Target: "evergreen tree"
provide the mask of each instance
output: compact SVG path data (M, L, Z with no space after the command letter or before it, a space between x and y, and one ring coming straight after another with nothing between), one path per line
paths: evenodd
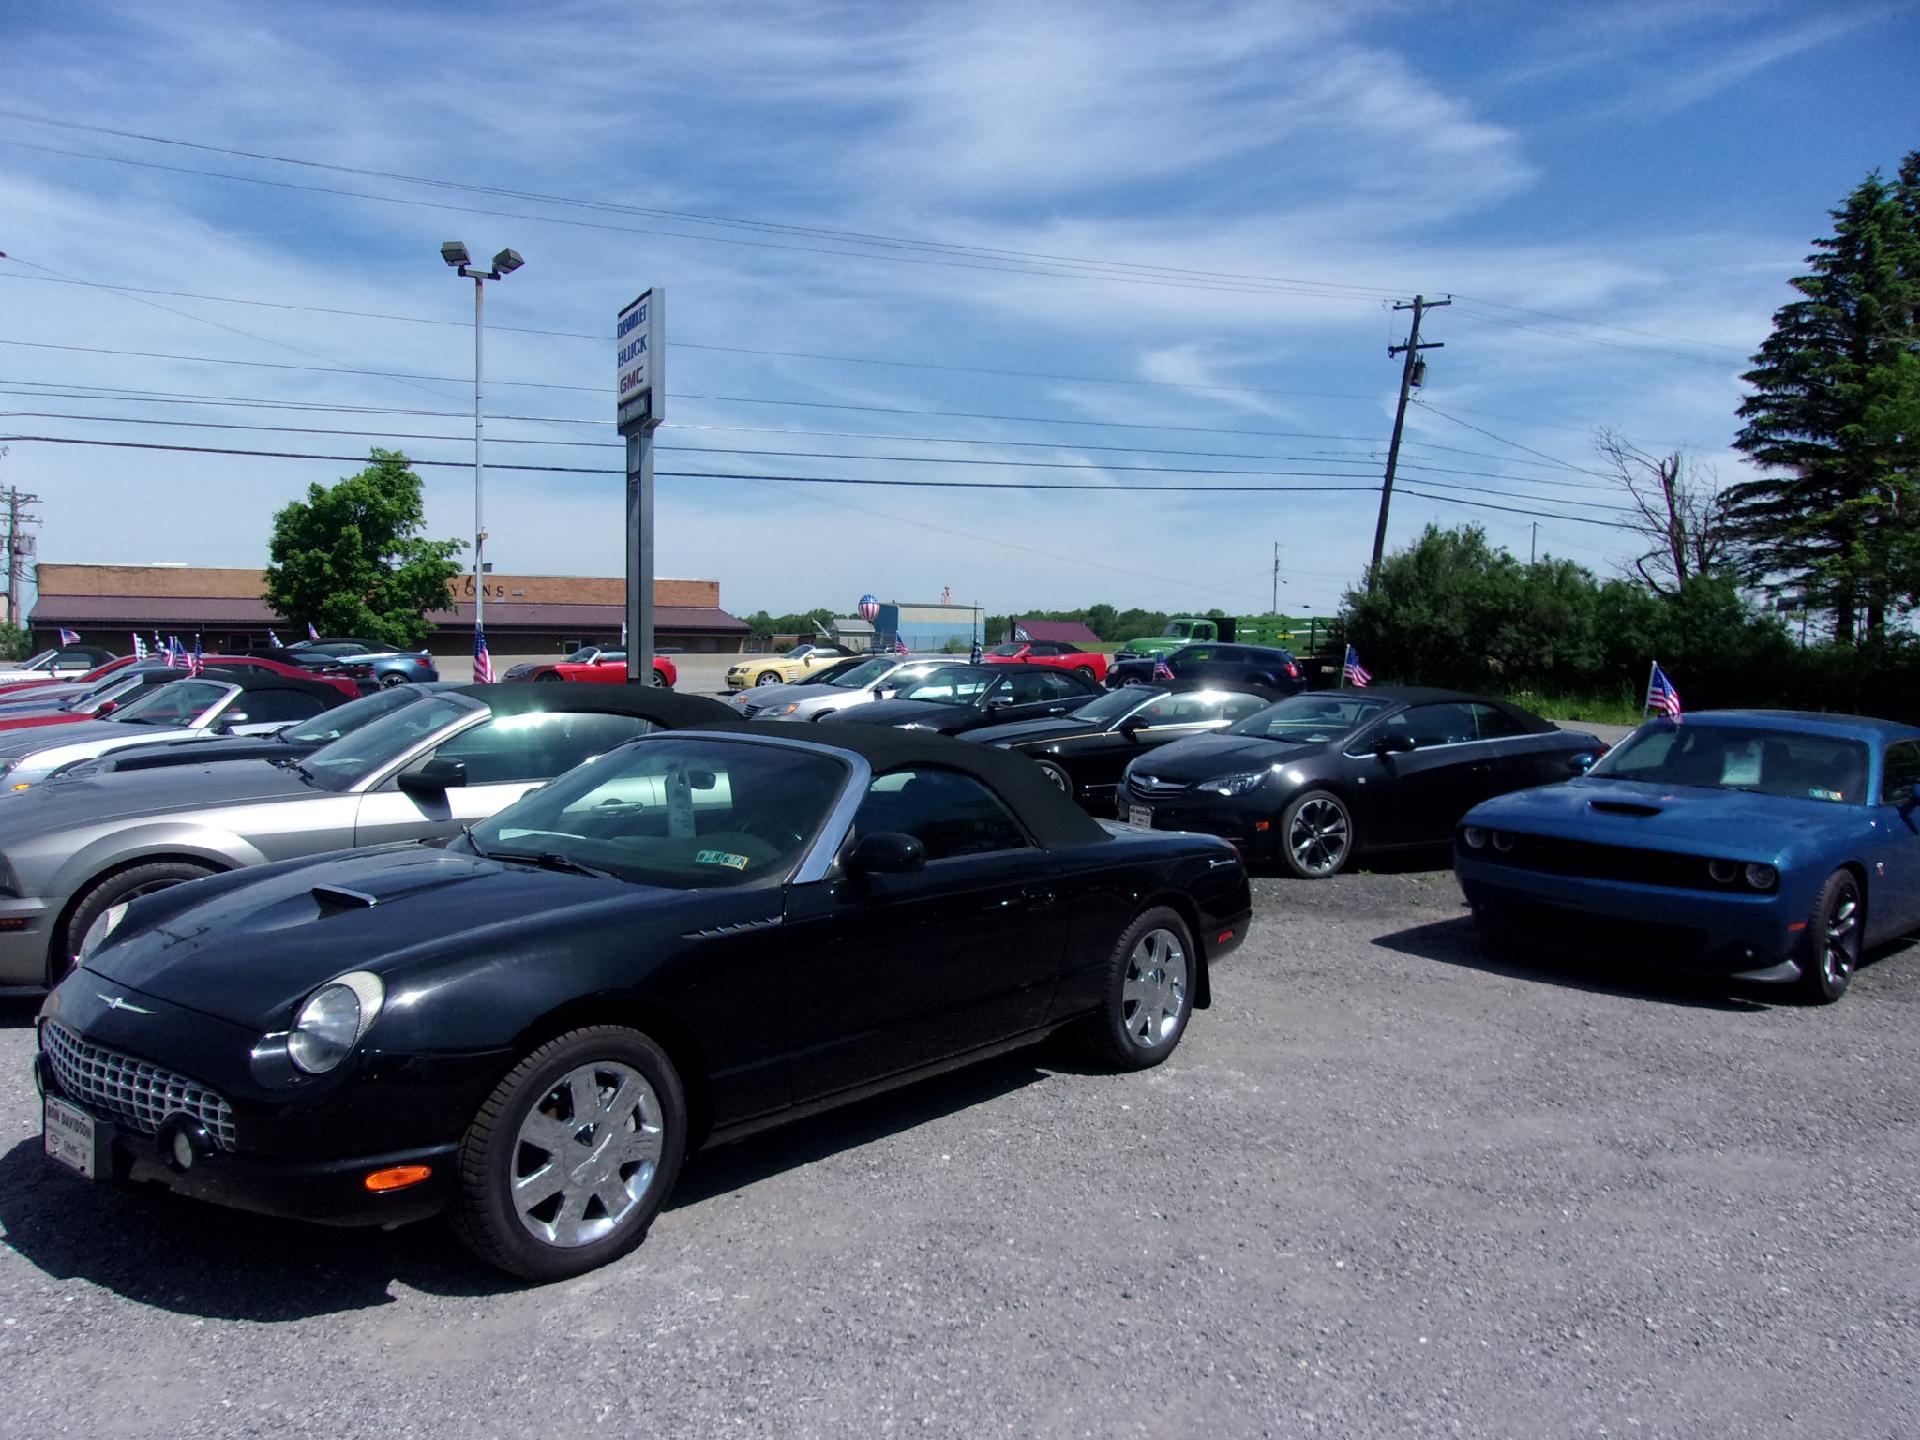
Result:
M1726 492L1729 519L1747 571L1773 591L1793 589L1833 615L1835 640L1850 644L1862 613L1873 636L1882 633L1890 611L1911 603L1913 556L1920 525L1914 494L1916 438L1912 425L1920 351L1920 151L1906 157L1895 185L1871 175L1834 211L1835 233L1816 241L1809 272L1791 282L1804 298L1783 306L1746 379L1753 391L1739 409L1745 423L1734 444L1766 473Z
M446 583L460 572L451 557L464 548L464 541L420 539L425 520L421 481L403 454L374 448L368 468L331 486L310 485L307 502L292 502L276 514L270 545L265 598L277 613L296 628L310 622L323 634L350 635L410 648L421 644L432 627L423 614L451 607Z

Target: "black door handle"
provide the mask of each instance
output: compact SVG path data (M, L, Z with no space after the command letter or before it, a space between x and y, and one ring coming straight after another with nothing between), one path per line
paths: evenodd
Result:
M1046 906L1055 903L1057 896L1055 889L1049 885L1024 886L1020 894L1022 903L1034 906Z

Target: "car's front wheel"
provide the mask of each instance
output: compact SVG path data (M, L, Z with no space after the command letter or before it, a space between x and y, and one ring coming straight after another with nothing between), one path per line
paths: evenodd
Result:
M1804 994L1814 1003L1830 1003L1839 999L1848 989L1861 954L1865 912L1858 879L1849 871L1841 870L1828 877L1803 935L1807 951L1802 963Z
M1326 790L1310 790L1295 798L1283 811L1279 827L1281 858L1293 874L1304 879L1329 878L1344 869L1353 849L1354 834L1350 814L1339 798Z
M564 682L565 677L556 671L549 670L540 674L536 677L539 682Z
M686 1143L686 1105L681 1081L666 1054L649 1037L628 1028L601 1026L572 1031L534 1050L503 1079L470 1124L457 1156L457 1190L451 1213L455 1233L480 1259L527 1280L548 1281L571 1277L610 1262L638 1246L677 1178Z
M759 673L754 682L756 686L768 686L780 683L782 678L777 671L770 670Z
M1165 1061L1177 1045L1192 1011L1198 963L1197 949L1185 923L1173 909L1156 907L1141 914L1119 939L1109 961L1102 1007L1089 1021L1084 1033L1088 1049L1101 1061L1123 1071L1146 1069Z
M61 932L61 944L50 968L49 985L56 984L76 967L79 954L89 933L111 907L172 886L218 873L213 867L185 861L157 861L126 868L97 880L83 892Z

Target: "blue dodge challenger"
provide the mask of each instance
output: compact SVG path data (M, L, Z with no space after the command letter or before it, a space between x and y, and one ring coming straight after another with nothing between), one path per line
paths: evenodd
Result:
M1455 831L1455 871L1477 918L1496 937L1623 962L1798 986L1815 1003L1836 1000L1847 988L1863 948L1920 928L1920 729L1875 719L1789 712L1723 711L1649 721L1577 780L1497 797L1470 810Z

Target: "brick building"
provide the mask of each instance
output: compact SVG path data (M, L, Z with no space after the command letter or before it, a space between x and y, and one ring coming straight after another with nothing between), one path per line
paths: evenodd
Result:
M263 601L264 578L260 570L172 565L81 565L44 563L38 567L38 597L28 617L36 646L51 645L59 628L78 631L83 642L125 653L133 632L199 636L206 650L242 650L267 644L270 628L287 642L305 636L306 617L279 617ZM625 580L617 577L519 576L492 574L486 577L486 625L490 650L498 660L555 656L586 643L617 643L624 618ZM721 609L717 580L655 579L655 645L697 654L741 651L750 627ZM474 577L463 574L449 583L449 606L427 614L434 627L427 641L429 648L448 655L472 653Z

